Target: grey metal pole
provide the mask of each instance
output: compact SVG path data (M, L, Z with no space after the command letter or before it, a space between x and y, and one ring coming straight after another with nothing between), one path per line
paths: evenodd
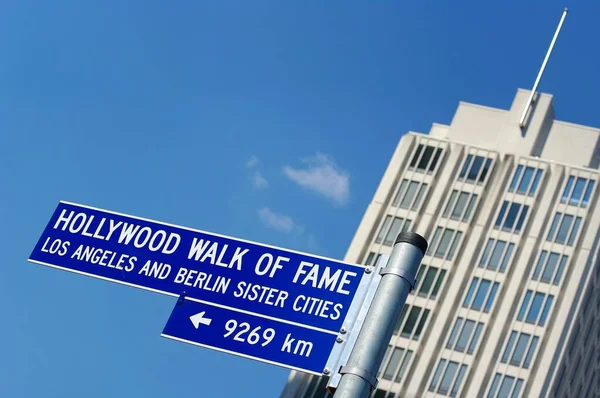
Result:
M530 108L539 83L546 67L546 65L551 54L556 41L559 34L568 11L569 9L565 8L562 15L552 40L535 81L533 87L531 91L525 107L521 116L519 123L520 128L524 127L526 115Z
M402 232L397 237L391 255L387 264L380 272L382 277L355 345L346 365L340 369L341 379L333 398L367 398L376 386L377 382L376 376L394 329L395 324L410 291L414 285L416 274L428 245L427 241L420 235L410 232Z

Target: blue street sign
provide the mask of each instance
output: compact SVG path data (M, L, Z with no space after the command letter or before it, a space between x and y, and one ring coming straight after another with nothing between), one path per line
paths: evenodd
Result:
M186 300L181 300L176 304L161 336L168 338L241 356L314 374L321 374L326 364L333 347L336 343L336 334L307 328L210 305Z
M28 260L36 263L178 297L185 291L186 298L206 304L214 303L223 307L245 311L259 317L285 321L317 330L336 332L340 330L364 273L365 267L234 238L65 202L60 202Z

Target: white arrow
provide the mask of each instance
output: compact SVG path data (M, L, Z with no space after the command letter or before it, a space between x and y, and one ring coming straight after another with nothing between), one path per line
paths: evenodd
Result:
M205 316L205 311L203 311L199 313L191 316L190 319L196 329L198 329L200 324L203 324L209 326L211 323L212 319L207 318L203 317Z

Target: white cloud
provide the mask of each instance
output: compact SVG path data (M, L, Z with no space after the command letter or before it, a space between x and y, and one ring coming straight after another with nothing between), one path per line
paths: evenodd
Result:
M267 207L264 207L260 209L259 208L258 213L259 219L268 227L276 230L282 232L289 233L293 231L296 227L295 223L291 217L273 212L272 210Z
M267 188L269 184L268 183L268 182L264 177L259 171L256 171L252 176L252 182L255 188L260 189Z
M301 186L318 193L338 204L342 205L346 204L350 196L349 183L350 176L347 172L339 168L330 156L318 152L314 157L303 159L302 162L307 164L307 167L303 169L297 169L290 166L284 166L283 171L286 176Z
M256 155L252 155L248 161L247 160L246 167L248 168L252 168L258 164L259 163L259 159Z

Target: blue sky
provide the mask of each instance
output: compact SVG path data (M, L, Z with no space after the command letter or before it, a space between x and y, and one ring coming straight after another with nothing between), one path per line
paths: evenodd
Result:
M156 397L173 396L234 397L277 396L283 387L288 370L163 339L159 335L175 302L172 298L27 263L26 259L60 199L341 259L401 135L408 130L427 132L432 122L449 123L459 100L508 109L518 87L530 89L564 6L571 8L540 89L554 94L557 119L600 127L597 96L600 91L597 17L600 12L599 2L416 2L142 1L3 1L0 8L0 250L3 255L0 277L0 397Z

